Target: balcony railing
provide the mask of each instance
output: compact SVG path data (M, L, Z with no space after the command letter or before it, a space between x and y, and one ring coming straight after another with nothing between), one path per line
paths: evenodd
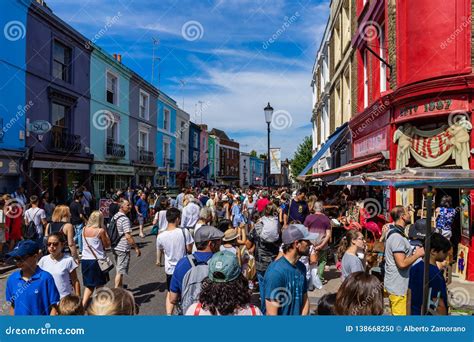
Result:
M115 140L108 139L107 142L106 149L106 153L107 157L121 159L125 157L126 153L125 149L125 145L118 144L113 141Z
M149 164L153 163L154 159L154 155L152 151L149 151L142 148L139 148L139 159L140 163Z
M79 135L75 135L59 131L51 131L49 143L49 148L51 151L62 152L76 153L80 153L82 147L81 138Z
M164 158L163 161L163 166L166 167L174 168L175 164L173 159L168 158Z
M180 171L188 171L189 168L189 164L187 163L181 163L180 166Z

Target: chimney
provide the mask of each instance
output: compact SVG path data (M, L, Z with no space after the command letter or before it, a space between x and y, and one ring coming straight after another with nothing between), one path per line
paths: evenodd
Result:
M117 54L113 54L113 57L116 61L117 59Z
M118 54L117 57L118 62L121 63L122 63L122 55L120 54Z

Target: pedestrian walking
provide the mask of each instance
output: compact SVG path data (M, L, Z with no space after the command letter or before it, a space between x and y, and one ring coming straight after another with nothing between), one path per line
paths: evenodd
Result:
M41 197L41 203L40 207L45 210L46 218L47 222L51 222L52 218L52 215L56 206L55 205L52 201L51 199L48 191L44 191Z
M106 257L105 249L110 247L110 240L106 231L104 222L104 218L100 210L92 212L86 225L82 232L84 241L84 246L81 261L81 268L82 272L84 289L83 306L86 307L95 289L104 286L109 280L109 273L101 270L99 266L99 260L105 259Z
M218 252L221 245L224 234L213 226L202 226L195 234L194 238L196 247L196 251L191 255L187 255L180 259L176 265L171 281L170 288L170 303L173 305L180 305L180 313L185 313L191 304L198 301L202 281L208 276L208 267L207 263L214 253ZM174 312L171 309L170 313Z
M407 315L407 296L409 281L410 267L421 257L423 257L425 252L423 247L417 247L414 252L405 233L405 226L411 222L410 212L402 206L395 206L390 213L393 223L388 231L385 246L385 265L384 286L389 295L390 305L392 315Z
M57 233L61 233L65 235L66 239L66 244L64 248L64 253L72 257L79 265L79 255L77 247L74 238L75 233L73 225L70 223L71 219L71 215L69 207L65 205L58 205L55 209L52 216L52 222L48 223L45 230L45 236L47 237L52 234Z
M23 228L23 213L24 215L23 207L18 203L16 199L12 199L9 195L4 195L3 198L5 201L4 209L5 223L5 238L8 243L8 250L12 251L17 242L23 239L22 226Z
M237 316L258 316L262 314L258 308L250 303L251 299L251 292L248 286L248 281L243 275L239 264L235 255L227 251L219 251L209 261L208 276L202 283L202 289L199 295L199 301L193 304L187 309L186 314L195 316L208 315Z
M339 246L338 251L338 257L341 261L342 279L343 280L348 277L351 273L360 272L360 271L365 272L365 260L364 255L366 247L365 239L363 235L360 231L354 230L349 230L346 234L342 239Z
M37 242L29 240L25 240L19 242L12 251L7 254L7 258L12 259L19 269L10 275L7 281L6 288L6 302L9 303L9 309L10 315L20 316L21 315L57 315L57 305L60 300L60 296L55 284L53 276L49 273L40 268L37 264L40 256L40 246Z
M25 193L25 190L23 186L21 186L17 188L17 189L11 196L11 198L15 199L22 207L25 207L27 204L27 197Z
M181 212L175 208L167 209L166 218L168 222L168 226L166 230L157 236L156 245L157 249L163 250L165 257L165 263L166 283L168 292L166 299L166 310L167 314L172 314L174 306L171 303L169 294L171 279L176 265L180 259L188 254L192 252L192 245L194 241L191 235L187 229L179 227L181 218Z
M83 198L83 192L77 191L74 195L74 201L70 204L71 220L71 224L73 225L75 233L75 240L77 245L79 249L79 254L81 254L83 247L82 233L84 225L87 221L85 217L84 210L81 202Z
M141 257L141 252L134 239L131 233L132 233L131 222L127 215L131 212L131 205L129 201L123 198L120 203L120 207L119 212L114 215L113 219L116 225L117 233L121 237L116 246L112 246L113 248L116 265L115 288L123 287L123 276L128 275L130 260L130 249L134 247L137 257Z
M81 202L82 206L83 204L84 214L87 219L90 215L91 211L91 205L93 198L92 194L90 193L86 187L87 186L83 186L80 188L84 196Z
M382 315L384 311L383 300L383 286L377 278L373 275L365 274L367 273L361 271L350 274L343 282L337 293L335 307L335 311L337 315L353 316L356 315Z
M288 223L297 223L304 224L306 218L309 214L309 208L307 203L305 200L307 192L307 188L302 188L297 191L296 198L290 201L288 212Z
M182 217L181 224L182 222L182 227L186 228L192 232L195 228L196 223L199 219L200 210L201 210L200 202L195 199L193 195L190 194L185 196L184 207L182 211Z
M133 294L129 291L122 288L116 288L110 289L105 287L98 290L97 294L93 297L90 305L87 310L87 314L91 316L129 316L138 314L138 307L136 304Z
M147 196L145 192L141 193L140 198L136 201L135 208L138 216L139 230L139 234L140 238L144 238L145 236L143 231L144 227L144 225L148 217L149 204L148 204L147 200Z
M27 228L26 230L29 235L31 231L36 231L36 235L26 236L27 239L32 239L36 241L42 249L44 245L43 241L44 235L44 228L47 224L46 215L45 211L39 207L39 201L38 196L34 195L30 197L30 201L31 207L25 211L25 224ZM34 230L29 228L34 226Z
M72 294L70 294L60 299L58 307L58 314L61 316L81 316L85 315L85 311L80 296Z
M53 276L55 284L61 298L65 297L66 295L73 294L80 296L80 285L76 270L79 266L74 259L68 255L64 254L63 250L66 244L66 237L63 233L55 232L48 236L46 245L49 255L44 256L39 260L38 265L39 267Z
M456 209L452 207L452 198L448 195L444 195L441 200L440 205L435 211L436 227L436 231L441 234L449 240L452 235L452 227L456 213Z
M300 224L290 224L282 233L282 245L283 256L270 264L265 274L264 283L264 291L266 303L266 311L267 315L309 315L309 301L307 293L308 286L306 276L307 271L303 263L299 260L301 256L309 256L311 241L316 240L317 236L315 233L310 233L307 228Z

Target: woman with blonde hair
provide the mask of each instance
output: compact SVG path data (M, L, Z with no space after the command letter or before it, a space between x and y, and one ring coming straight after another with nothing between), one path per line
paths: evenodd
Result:
M110 247L111 242L105 229L104 218L103 214L99 211L92 212L86 225L82 232L84 243L81 262L84 289L83 306L86 307L91 296L95 289L104 286L109 280L108 272L104 272L100 269L98 261L100 259L106 259L106 254L105 249Z
M69 207L65 205L59 205L54 209L51 222L47 224L45 232L45 238L54 233L62 233L66 236L67 240L67 244L64 250L65 254L69 254L73 257L77 264L79 264L79 254L75 243L74 238L75 233L73 225L70 223L71 215Z
M138 309L133 296L131 292L122 288L113 288L111 289L104 287L97 290L87 311L88 315L99 316L133 315L138 314Z

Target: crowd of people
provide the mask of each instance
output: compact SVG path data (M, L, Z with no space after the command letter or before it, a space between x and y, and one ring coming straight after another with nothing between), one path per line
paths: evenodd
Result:
M448 235L451 213L446 207L451 199L445 198L437 212L437 232L425 238L423 221L418 220L413 225L410 209L398 205L391 209L389 223L366 222L362 225L351 218L351 193L347 188L335 194L313 192L303 188L293 192L285 188L276 189L184 188L174 199L166 193L150 193L148 189L117 191L110 195L112 202L106 211L94 210L93 197L85 187L76 189L68 206L49 199L49 194L26 196L23 189L2 198L0 237L0 251L6 250L5 259L16 264L18 270L7 279L6 298L11 315L121 315L131 315L139 313L133 295L124 288L124 278L129 272L132 248L138 258L142 254L136 240L145 237L145 226L152 225L151 234L156 235L156 267L165 270L167 291L165 311L169 315L307 315L313 311L319 315L380 315L387 313L394 315L420 314L423 285L424 253L430 253L430 314L448 314L448 299L444 275L445 261L451 248ZM332 258L341 276L342 284L337 292L324 295L316 307L311 308L308 293L316 288L321 289L327 282L328 263ZM375 272L369 256L376 242L383 243L379 273ZM431 250L425 252L419 240L431 239ZM114 288L107 287L110 271L115 268ZM138 236L131 235L134 223L138 226ZM388 297L390 306L384 309L384 297ZM82 279L76 273L80 267Z

